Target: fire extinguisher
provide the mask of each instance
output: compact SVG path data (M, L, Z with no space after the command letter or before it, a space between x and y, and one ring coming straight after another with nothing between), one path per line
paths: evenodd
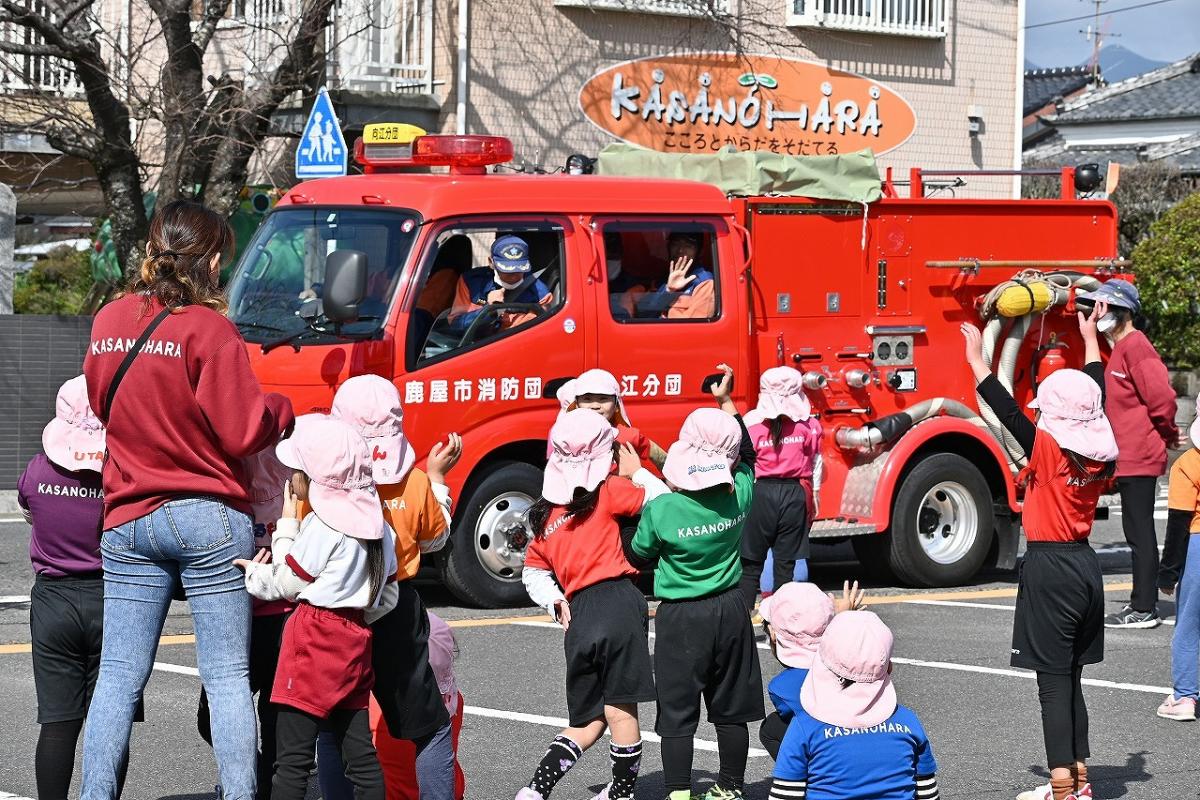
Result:
M1067 362L1063 351L1068 345L1058 340L1053 334L1049 341L1035 351L1032 368L1032 388L1035 395L1039 384L1056 371L1067 367Z

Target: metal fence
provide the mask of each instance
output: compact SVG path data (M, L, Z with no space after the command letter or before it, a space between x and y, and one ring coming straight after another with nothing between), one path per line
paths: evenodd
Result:
M13 489L30 458L41 450L41 431L54 414L57 390L65 380L80 374L91 331L92 317L43 316L39 315L0 315L0 490Z

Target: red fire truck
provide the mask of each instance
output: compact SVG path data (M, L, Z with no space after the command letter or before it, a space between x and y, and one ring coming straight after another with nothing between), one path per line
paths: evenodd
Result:
M328 410L337 385L353 374L376 373L395 382L404 402L406 431L420 454L454 430L464 437L464 459L451 476L457 509L451 544L434 562L449 589L466 601L492 607L525 602L520 576L528 536L522 513L539 493L548 430L558 412L554 389L588 368L603 367L618 377L632 422L665 448L690 410L711 402L704 385L721 361L736 369L735 400L752 407L761 370L786 363L799 369L827 432L816 538L850 539L864 564L919 587L959 584L986 566L1012 567L1019 539L1020 499L1013 480L1019 457L975 394L957 328L963 320L986 322L985 338L1002 377L1024 401L1047 371L1082 360L1072 312L1073 291L1116 272L1116 217L1109 202L1077 199L1073 172L1063 171L1063 200L934 199L923 196L929 174L913 170L906 191L885 180L882 200L865 205L789 196L728 197L714 185L680 180L486 171L511 159L512 145L500 137L425 136L397 145L384 132L356 150L367 174L300 183L283 196L246 249L230 287L231 316L243 332L263 388L290 395L298 413ZM450 312L456 285L470 270L486 268L491 242L511 234L528 242L534 274L551 297L546 304L493 304L465 325ZM698 264L712 273L714 302L704 316L675 317L641 301L656 299L653 289L629 301L628 284L654 287L667 273L667 237L682 230L700 242ZM449 173L414 173L413 167L445 166Z

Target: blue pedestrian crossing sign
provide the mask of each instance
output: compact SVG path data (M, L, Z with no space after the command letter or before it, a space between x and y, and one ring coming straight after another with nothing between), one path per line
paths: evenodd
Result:
M305 179L347 175L348 150L337 118L326 90L323 86L319 90L304 128L295 158L295 174L298 179Z

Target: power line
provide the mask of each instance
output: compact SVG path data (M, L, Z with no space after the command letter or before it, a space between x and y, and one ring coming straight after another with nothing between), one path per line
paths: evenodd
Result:
M1026 30L1085 20L1093 19L1093 15L1086 15L1027 25L1025 27ZM1151 1L1104 12L1107 15L1115 14L1138 9L1176 1L1174 0L1149 0Z

